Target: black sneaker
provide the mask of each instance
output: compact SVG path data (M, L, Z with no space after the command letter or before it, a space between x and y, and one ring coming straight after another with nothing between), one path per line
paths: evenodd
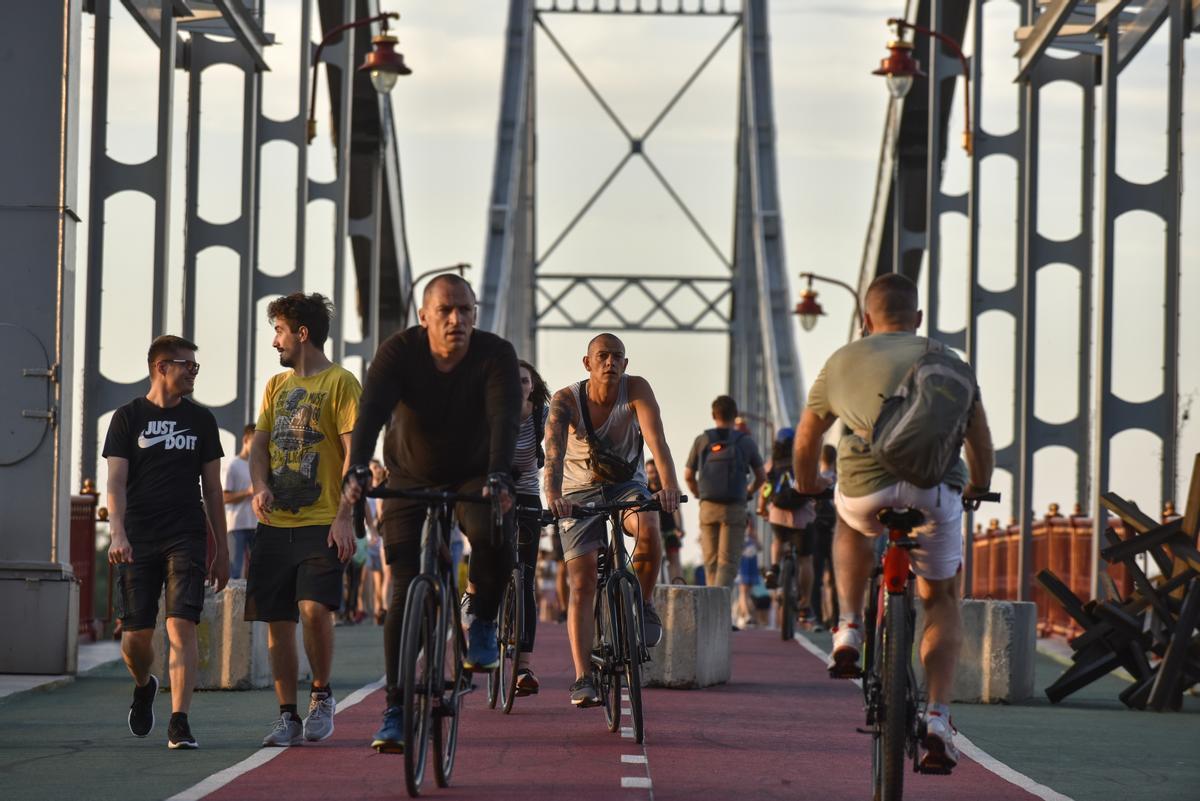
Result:
M154 728L155 720L153 709L153 705L159 686L158 678L151 674L146 685L139 687L135 686L132 702L128 716L128 726L133 735L139 737L146 737Z
M576 680L569 689L571 696L571 703L580 708L586 708L601 705L601 697L590 676L583 676Z
M198 744L191 733L186 715L173 714L168 725L168 749L198 749Z

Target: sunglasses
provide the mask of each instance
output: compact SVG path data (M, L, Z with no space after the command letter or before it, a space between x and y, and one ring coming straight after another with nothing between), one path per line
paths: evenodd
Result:
M197 374L200 369L200 363L186 359L169 359L167 360L161 360L160 363L165 362L183 365L188 372L192 374Z

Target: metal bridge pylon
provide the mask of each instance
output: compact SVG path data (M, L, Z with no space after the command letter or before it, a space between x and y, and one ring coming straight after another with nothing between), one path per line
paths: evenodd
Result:
M777 427L794 424L804 403L801 372L793 334L779 200L766 0L747 0L739 4L718 0L705 0L699 4L653 0L620 3L571 0L510 0L493 182L489 199L484 269L480 294L480 326L510 339L522 356L536 362L538 331L611 329L601 318L620 321L617 330L671 333L726 332L729 338L728 387L741 408ZM602 18L632 14L675 19L702 16L727 19L730 23L721 38L643 132L631 131L554 34L553 17L571 14ZM639 158L726 269L725 275L548 274L539 270L629 163ZM645 143L715 57L735 36L740 42L734 236L730 254L722 250L647 152ZM628 142L628 149L566 226L543 247L536 233L536 46L540 39L555 49ZM642 310L635 313L623 299L636 297Z

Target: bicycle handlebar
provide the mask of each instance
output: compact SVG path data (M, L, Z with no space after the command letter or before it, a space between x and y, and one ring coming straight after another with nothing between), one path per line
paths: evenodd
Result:
M1000 502L1001 498L1001 494L997 492L986 492L981 494L971 495L963 495L962 501L964 509L972 511L977 510L982 502Z
M662 507L658 499L649 498L647 499L635 499L602 504L593 503L586 506L572 506L572 513L578 517L592 517L606 515L613 512L630 510L631 511L648 512L661 511ZM680 495L679 503L685 503L689 498L685 495Z
M427 505L464 503L491 504L494 508L494 522L498 521L497 526L502 525L503 514L500 510L499 493L493 488L490 496L439 491L394 489L383 487L375 487L362 492L359 501L354 504L352 510L353 525L357 539L361 539L366 535L365 516L365 502L366 498L399 499L419 501Z
M550 510L537 507L526 507L517 505L515 509L517 517L535 522L540 526L556 524L558 520Z

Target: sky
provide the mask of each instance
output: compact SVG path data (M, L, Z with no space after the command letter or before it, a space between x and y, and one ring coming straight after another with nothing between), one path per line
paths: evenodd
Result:
M886 101L884 83L870 73L885 52L887 17L903 13L903 0L777 0L769 4L778 167L787 269L796 297L804 270L856 284L872 200ZM410 253L414 272L465 261L479 280L494 156L507 2L386 0L382 5L403 15L395 31L412 75L399 81L393 93ZM554 15L546 24L632 132L643 130L728 29L729 19L626 18ZM633 160L543 267L546 274L605 273L720 275L726 270L639 161ZM732 245L739 39L735 34L646 143L648 152L726 256ZM538 32L538 250L544 250L627 149L626 143L542 32ZM1153 397L1161 384L1161 220L1133 213L1117 221L1115 393L1133 402ZM140 378L149 330L149 281L153 204L128 192L109 201L101 369L120 381ZM721 334L624 334L632 373L649 378L663 409L668 441L679 473L694 437L710 424L709 402L726 389L727 342ZM116 3L109 131L111 156L127 163L154 155L155 51L147 38ZM201 215L215 223L237 218L239 209L241 92L239 73L221 66L205 73L199 200ZM1165 48L1161 32L1121 76L1118 169L1127 180L1150 181L1162 174L1165 156ZM1042 270L1037 409L1047 422L1070 420L1077 404L1069 368L1077 359L1071 294L1079 281L1073 270L1059 266ZM196 400L217 405L232 399L236 265L231 252L214 249L201 255L198 339L203 367ZM1043 92L1043 234L1067 239L1077 228L1079 98L1062 84ZM1015 283L1015 166L997 156L983 162L981 285L997 291ZM1015 3L994 0L986 5L982 126L996 135L1016 129ZM273 275L292 268L294 152L288 144L271 144L261 154L260 267ZM296 50L301 0L266 0L266 29L277 36L263 84L263 114L276 120L291 117L298 107ZM998 447L1012 440L1011 320L991 313L981 321L978 374ZM1159 506L1157 440L1133 431L1114 440L1112 489L1152 510ZM846 337L853 303L843 290L817 287L828 317L795 338L806 385ZM1184 314L1181 330L1181 410L1192 410L1180 431L1181 486L1200 444L1192 403L1200 392L1200 316ZM964 322L966 223L951 214L943 224L943 315L947 329ZM179 71L176 86L171 292L180 299L187 78ZM539 368L553 389L580 378L587 333L546 332L539 339ZM310 204L307 291L332 291L332 212L327 202ZM1037 457L1034 509L1073 502L1073 456L1049 448ZM1200 234L1184 225L1182 307L1195 308L1200 300ZM310 146L311 177L322 181L334 176L326 99L319 87L319 138ZM81 164L88 164L93 20L84 15ZM87 225L87 173L81 169L77 328L82 331ZM966 189L967 157L951 146L943 186L952 192ZM277 363L266 333L259 338L258 392ZM1200 151L1200 129L1194 113L1185 115L1185 153ZM1200 103L1200 79L1186 78L1185 111ZM1000 474L994 484L1007 498L992 514L1008 517L1011 481ZM1200 185L1196 159L1185 160L1185 188ZM1184 220L1197 220L1200 201L1185 193ZM699 558L694 536L685 539L685 562ZM171 304L167 325L178 329L182 304ZM695 532L695 503L684 508L690 534ZM360 333L352 314L344 314L351 340ZM76 369L82 366L81 337L76 337Z

